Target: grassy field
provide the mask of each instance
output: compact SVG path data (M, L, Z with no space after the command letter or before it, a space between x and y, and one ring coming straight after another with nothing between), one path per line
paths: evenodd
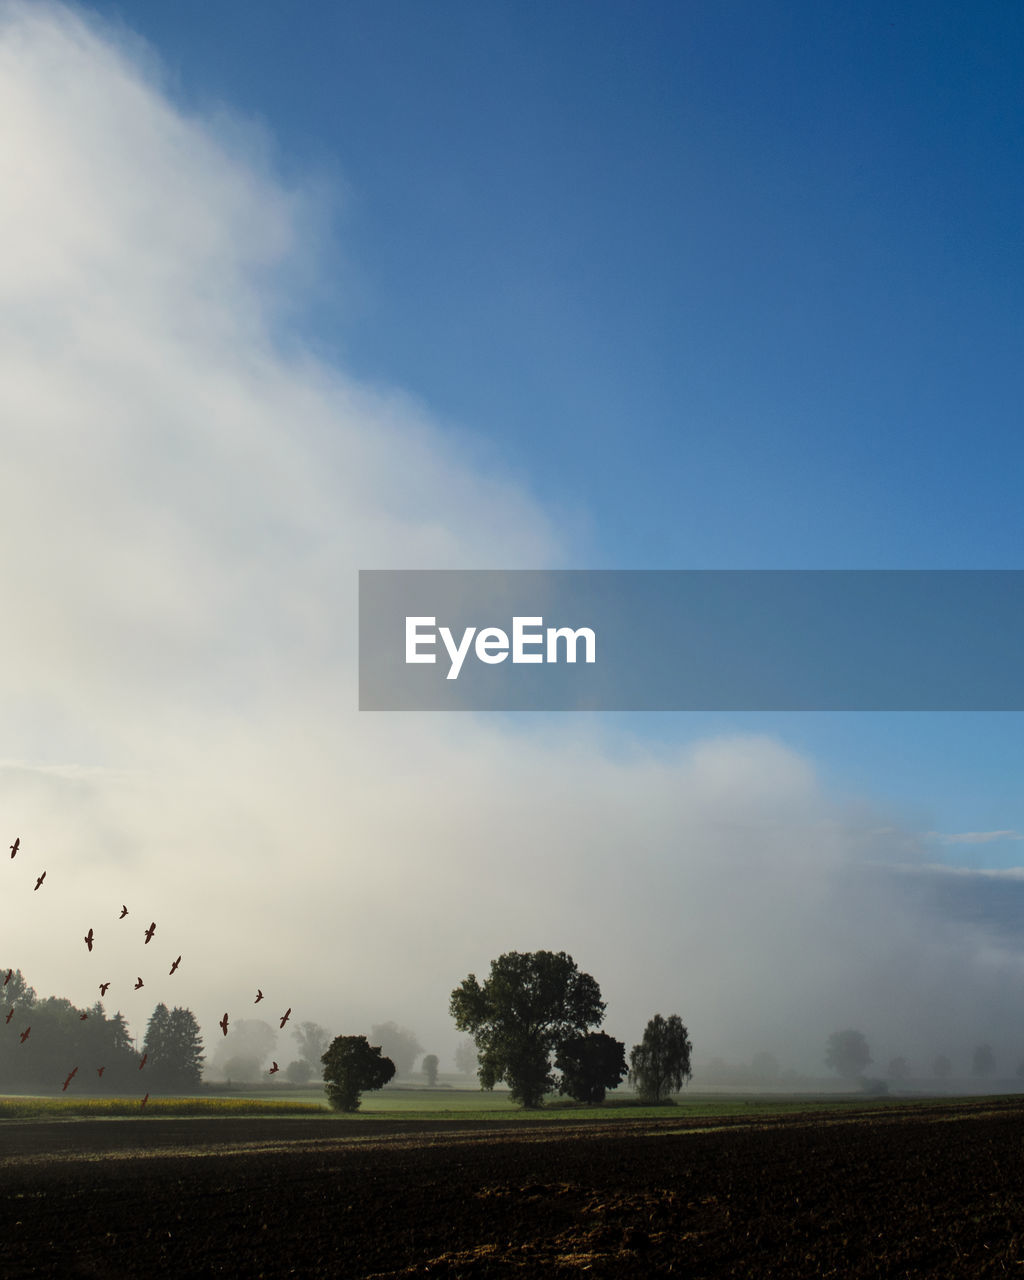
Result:
M511 1102L506 1092L398 1087L364 1094L359 1112L345 1114L332 1111L318 1090L264 1090L193 1097L153 1095L144 1103L137 1097L104 1097L0 1096L0 1120L99 1118L133 1116L174 1117L295 1116L332 1118L343 1123L394 1121L547 1122L555 1124L698 1118L792 1115L806 1112L905 1109L935 1102L932 1098L870 1097L860 1093L845 1095L716 1095L684 1094L662 1106L645 1106L631 1096L613 1097L600 1106L585 1106L552 1097L541 1110L526 1111ZM945 1099L942 1103L954 1107L977 1099Z

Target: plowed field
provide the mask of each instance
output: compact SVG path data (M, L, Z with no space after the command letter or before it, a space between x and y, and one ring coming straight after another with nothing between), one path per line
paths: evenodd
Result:
M0 1276L180 1277L649 1276L815 1277L1024 1275L1024 1104L997 1102L809 1114L775 1119L589 1123L572 1128L545 1125L295 1120L125 1120L0 1123Z

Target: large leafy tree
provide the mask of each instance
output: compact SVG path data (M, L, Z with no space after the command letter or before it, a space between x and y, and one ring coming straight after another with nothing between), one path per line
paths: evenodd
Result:
M554 1065L561 1071L560 1092L582 1103L597 1104L603 1102L607 1089L617 1087L627 1073L624 1044L602 1032L593 1032L585 1036L574 1037L562 1043L558 1048Z
M390 1058L382 1057L380 1046L370 1046L365 1036L337 1036L322 1057L324 1081L329 1102L334 1109L353 1112L358 1109L362 1092L381 1088L395 1076L395 1066Z
M481 1086L488 1090L500 1082L508 1083L512 1098L525 1107L539 1107L545 1094L556 1086L549 1059L559 1045L602 1023L605 1008L596 979L579 970L572 958L563 952L538 951L531 953L509 952L492 961L490 975L482 985L472 973L452 993L449 1008L459 1030L469 1032L476 1042Z
M657 1013L647 1024L641 1043L633 1047L630 1054L630 1078L641 1098L647 1102L660 1103L679 1090L692 1073L690 1062L692 1047L686 1028L677 1014L666 1019Z

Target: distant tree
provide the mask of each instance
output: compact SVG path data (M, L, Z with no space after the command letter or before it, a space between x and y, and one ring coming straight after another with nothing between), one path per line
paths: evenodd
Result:
M458 1029L473 1034L478 1052L480 1085L487 1090L504 1080L509 1086L511 1097L525 1107L538 1107L555 1083L549 1059L558 1045L602 1022L605 1008L597 982L590 975L580 971L572 958L564 952L539 951L531 953L508 952L492 962L490 975L482 985L472 973L451 993L450 1010Z
M316 1074L308 1062L302 1059L298 1059L291 1062L285 1069L285 1077L291 1084L302 1085L307 1084Z
M592 1032L586 1035L573 1037L561 1043L556 1050L555 1065L562 1073L558 1091L582 1103L599 1104L604 1101L606 1090L616 1088L627 1074L624 1043L616 1040L603 1032Z
M829 1037L824 1064L845 1079L856 1079L861 1077L872 1060L866 1039L861 1031L851 1029L833 1032Z
M5 1009L13 1006L30 1007L34 1005L37 999L35 990L28 985L20 969L12 970L7 966L0 966L0 984L10 971L12 976L5 986L0 986L0 998L3 1002Z
M439 1060L437 1054L427 1054L423 1060L422 1067L427 1083L428 1087L435 1087L438 1079L438 1074Z
M940 1079L945 1079L949 1077L952 1071L952 1065L949 1058L946 1055L940 1054L935 1058L932 1068L933 1075Z
M910 1075L910 1068L906 1058L902 1056L891 1058L888 1068L888 1074L891 1079L898 1081L903 1081Z
M149 1081L164 1089L178 1091L194 1089L199 1087L204 1059L202 1038L197 1020L190 1010L178 1006L169 1011L162 1002L155 1009L147 1025L143 1051L148 1057Z
M629 1076L641 1098L655 1104L667 1099L670 1093L680 1091L684 1081L692 1075L690 1062L692 1049L686 1028L678 1015L671 1015L667 1020L657 1013L647 1024L642 1041L631 1050Z
M384 1086L394 1077L396 1068L392 1060L381 1056L381 1046L371 1047L365 1036L337 1036L323 1055L323 1076L330 1105L335 1109L350 1112L359 1109L361 1092L376 1090Z
M226 1038L219 1035L212 1066L216 1073L232 1080L254 1081L260 1077L265 1066L275 1052L279 1032L263 1019L238 1019L230 1024Z
M455 1049L454 1058L456 1069L460 1074L468 1076L475 1075L478 1067L478 1059L476 1047L472 1039L468 1038L461 1039Z
M374 1041L379 1043L383 1052L393 1061L398 1075L407 1076L412 1073L415 1060L424 1051L414 1033L407 1028L399 1026L392 1021L371 1026L371 1035Z
M974 1050L972 1058L972 1074L976 1076L988 1076L994 1073L996 1064L992 1048L988 1043L977 1045Z
M330 1032L320 1025L312 1021L304 1021L292 1030L292 1035L296 1042L300 1060L308 1064L310 1068L310 1078L322 1078L322 1056L331 1041Z

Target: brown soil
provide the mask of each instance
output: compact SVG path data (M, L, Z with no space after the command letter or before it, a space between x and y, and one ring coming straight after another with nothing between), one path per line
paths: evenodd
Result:
M0 1123L0 1274L6 1277L295 1276L302 1277L529 1276L946 1277L1016 1274L1024 1262L1024 1104L1004 1102L729 1122L676 1120L566 1127L319 1120L128 1120Z

